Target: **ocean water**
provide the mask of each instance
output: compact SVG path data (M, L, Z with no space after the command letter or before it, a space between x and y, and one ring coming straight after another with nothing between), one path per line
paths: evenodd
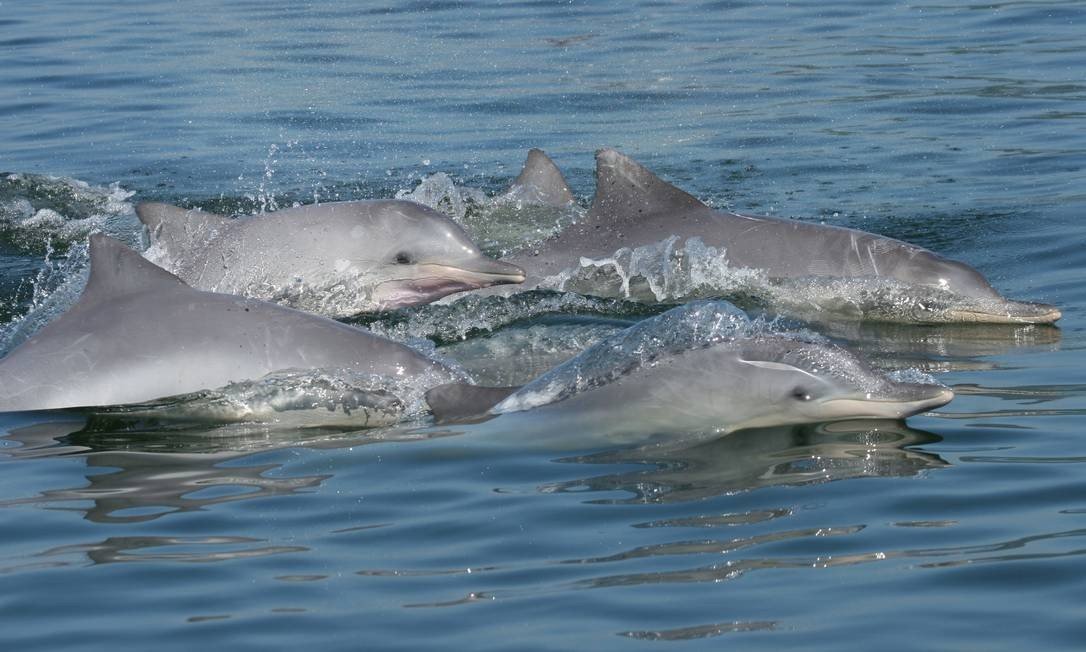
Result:
M270 648L544 650L593 649L1073 650L1086 642L1086 474L1086 226L1086 7L1076 0L1000 2L443 2L3 2L0 6L0 332L6 348L45 321L78 290L88 232L102 230L139 244L132 203L155 199L241 215L311 201L391 197L443 172L460 188L494 195L516 175L529 147L543 147L562 168L583 205L594 192L592 151L612 145L713 206L854 227L903 238L976 266L1007 296L1058 304L1065 317L1054 327L819 325L885 368L927 371L957 391L952 404L902 423L836 423L742 432L685 446L606 445L585 432L583 448L548 449L545 442L479 437L471 425L425 432L166 428L59 413L0 415L0 644L10 650ZM420 309L359 321L383 333L430 338L497 382L538 370L647 313L628 304L543 296L494 310ZM496 247L529 234L506 223L517 213L463 217Z

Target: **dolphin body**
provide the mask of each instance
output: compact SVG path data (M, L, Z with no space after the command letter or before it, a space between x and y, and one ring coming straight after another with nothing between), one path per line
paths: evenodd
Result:
M454 383L429 389L425 397L438 423L494 421L500 432L540 430L549 445L572 435L572 445L583 445L584 432L599 434L610 441L642 438L647 434L721 434L741 429L856 419L900 419L948 403L954 392L941 385L897 381L875 370L847 350L809 333L775 333L726 302L695 301L641 322L602 341L522 387L483 387Z
M924 287L940 297L949 294L951 307L940 314L895 315L887 319L922 322L1043 323L1056 321L1062 313L1051 305L1011 301L1002 297L979 272L969 266L908 243L852 229L767 217L756 217L715 210L675 186L666 183L638 163L610 148L596 152L597 190L586 217L537 246L504 259L526 270L528 278L522 288L555 287L593 293L593 287L563 288L563 279L590 260L607 261L623 248L630 250L658 244L680 249L697 239L700 245L724 250L728 268L763 271L770 282L819 278L846 279L870 279Z
M405 200L342 202L302 206L261 215L235 219L199 210L188 210L161 203L142 203L136 206L137 216L149 230L152 247L161 263L192 287L266 300L334 318L425 303L452 293L525 280L518 267L484 256L461 227L433 209Z
M73 307L0 360L0 412L133 404L227 386L232 383L260 379L274 372L323 369L346 370L355 374L407 378L431 374L448 379L446 367L403 345L338 322L257 300L196 290L113 239L97 233L90 238L90 276L81 296Z

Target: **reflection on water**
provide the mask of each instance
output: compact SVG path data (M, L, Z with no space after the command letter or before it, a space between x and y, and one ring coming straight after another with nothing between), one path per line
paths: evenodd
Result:
M0 506L45 505L84 512L86 519L101 523L129 523L150 521L172 514L195 511L222 503L296 493L322 485L331 475L280 477L270 474L283 466L276 463L246 464L239 462L253 453L294 446L336 448L370 443L430 439L456 433L438 429L386 430L374 432L309 434L307 439L284 440L256 429L223 437L219 431L189 431L158 434L102 431L92 417L89 421L65 420L12 429L7 438L22 445L5 451L14 457L81 456L87 467L86 486L44 490L38 496L8 499ZM621 502L666 502L683 501L771 486L816 483L850 478L907 476L948 465L939 456L907 448L939 442L941 437L891 421L858 421L740 431L693 447L679 443L604 451L558 461L594 465L646 465L652 468L560 482L542 486L543 493L622 490L633 495ZM728 517L698 526L713 527L729 523L750 523L782 516L772 511ZM667 522L643 524L637 527L657 527Z
M807 484L862 477L891 477L912 476L926 470L946 467L948 463L936 455L907 448L938 443L942 437L892 421L852 421L833 423L744 430L690 448L652 447L604 452L560 460L564 462L587 464L644 464L654 468L593 477L549 485L543 489L552 492L623 491L633 496L620 501L629 503L686 501L771 486ZM611 502L608 498L597 502Z
M828 322L813 324L817 329L831 337L845 340L853 347L883 368L916 368L928 372L940 372L995 369L999 365L989 358L1014 352L1018 350L1047 351L1060 350L1061 332L1058 327L1048 325L954 324L919 326L886 323Z
M747 548L783 541L815 537L843 536L857 533L864 529L863 524L843 527L822 527L776 532L750 537L739 537L728 540L709 539L672 542L636 548L605 556L593 558L568 560L562 563L581 564L616 562L648 557L705 554L724 554Z
M260 546L263 540L246 537L166 537L148 536L144 537L111 537L98 542L60 546L41 553L40 557L45 558L72 556L85 557L91 564L101 564L125 562L213 562L295 552L305 552L307 548L299 546Z
M386 431L356 433L324 432L291 433L291 439L284 439L287 434L248 427L145 432L136 430L110 431L93 417L40 423L10 430L5 439L22 445L3 451L15 458L82 456L87 467L86 486L46 490L37 496L11 499L0 502L0 506L65 504L64 508L83 512L88 520L100 523L134 523L154 520L166 515L200 510L222 503L290 494L320 486L330 475L276 477L268 474L281 468L281 463L245 464L237 462L254 453L297 445L325 448L351 446L389 440L393 435Z
M613 574L593 577L577 582L579 588L593 589L650 584L717 582L737 579L754 570L773 569L824 569L901 559L953 558L945 561L921 561L916 564L917 568L932 569L955 567L982 563L1056 559L1086 555L1086 548L1045 552L1027 552L1005 553L1031 546L1043 546L1055 540L1068 539L1076 540L1086 536L1086 530L1078 529L971 546L951 546L935 548L903 550L884 550L836 555L821 555L809 557L769 557L729 559L723 562L693 568L655 572ZM805 535L816 537L855 533L861 531L862 525L849 528L838 528L834 531L813 531ZM707 542L703 549L693 552L726 553L736 549L727 547L726 542L715 542L718 546L710 547ZM601 562L622 561L631 557L620 555L586 562ZM668 550L659 554L676 554Z

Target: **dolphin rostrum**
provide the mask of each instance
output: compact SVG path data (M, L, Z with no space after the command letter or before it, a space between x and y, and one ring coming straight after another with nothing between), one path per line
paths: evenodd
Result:
M435 210L407 200L341 202L302 206L239 219L157 203L142 203L136 206L137 217L148 227L156 260L195 288L262 299L335 318L426 303L455 292L524 281L523 272L516 266L484 256L461 227Z
M275 372L332 369L363 375L400 378L447 377L446 367L403 345L338 322L258 300L196 290L113 239L97 233L90 238L90 279L75 305L0 360L0 412L131 404L223 387L233 383L260 379Z
M592 293L601 288L568 285L571 272L616 261L616 252L625 251L635 263L647 248L657 247L666 253L679 252L677 265L690 265L696 251L723 252L723 264L734 270L753 270L766 275L769 292L781 280L795 282L821 278L830 295L827 304L857 289L848 285L839 290L825 283L831 279L865 279L912 288L921 287L937 301L945 299L949 308L938 314L925 312L925 307L903 316L896 314L886 319L925 322L1047 323L1059 319L1061 312L1053 306L1005 300L976 269L911 244L857 230L769 217L756 217L715 210L680 189L665 182L634 161L611 148L597 151L597 190L587 217L537 246L505 259L527 270L525 289L538 286ZM801 297L800 302L819 310L817 297ZM665 262L664 277L671 262ZM628 296L630 279L625 278Z
M659 433L724 433L747 428L856 419L900 419L948 403L954 393L942 385L898 381L874 369L847 350L810 333L771 332L763 321L751 319L727 302L695 301L641 322L602 341L522 387L482 387L453 383L429 389L425 397L438 422L481 421L518 414L548 433L549 440L561 437L560 433L598 433L606 437L642 436ZM522 422L513 424L497 419L494 427L500 431L531 429Z

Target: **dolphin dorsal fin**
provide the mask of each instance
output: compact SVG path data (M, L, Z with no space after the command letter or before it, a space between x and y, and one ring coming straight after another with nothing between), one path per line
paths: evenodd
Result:
M613 149L600 149L596 155L596 167L597 187L586 221L611 223L636 219L642 216L665 213L686 212L694 209L705 210L706 205L693 196L664 181L636 162Z
M521 387L485 387L462 383L450 383L435 387L426 392L425 399L438 423L483 421L489 418L488 411Z
M188 286L174 275L153 264L117 240L97 232L90 237L90 275L86 286L80 299L80 303L90 303L158 287L166 289Z
M521 172L511 185L508 191L528 195L532 200L548 205L558 207L565 207L573 202L574 198L563 175L556 165L542 150L533 148L529 152Z
M203 245L213 238L217 230L228 222L229 217L196 209L186 209L168 204L156 202L141 202L134 208L139 219L148 228L153 243L161 245L168 255L174 256L185 252L193 247Z

